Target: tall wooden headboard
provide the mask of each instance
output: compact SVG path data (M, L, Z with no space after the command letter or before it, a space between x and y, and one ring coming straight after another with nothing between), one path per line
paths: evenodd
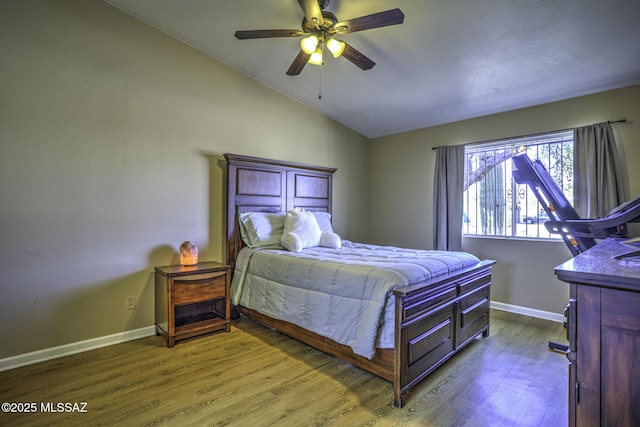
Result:
M314 211L332 212L332 178L336 169L332 168L239 155L226 153L224 156L227 162L227 184L228 188L227 207L227 263L234 266L236 258L243 245L238 224L238 214L246 212L285 212L291 209L298 208Z

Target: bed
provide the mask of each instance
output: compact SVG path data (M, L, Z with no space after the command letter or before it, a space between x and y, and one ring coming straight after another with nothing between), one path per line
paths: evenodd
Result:
M325 236L333 237L329 220L332 212L332 178L337 169L233 154L224 154L227 164L227 261L233 272L232 301L239 312L256 321L392 382L395 407L402 407L406 402L410 389L479 335L488 337L490 324L489 304L492 261L479 259L461 252L422 251L330 239L326 245L291 251L273 244L269 235L257 236L260 245L247 234L247 221L278 221L284 215L313 213ZM317 321L323 315L326 321ZM320 316L310 318L314 312ZM318 287L326 284L327 290Z

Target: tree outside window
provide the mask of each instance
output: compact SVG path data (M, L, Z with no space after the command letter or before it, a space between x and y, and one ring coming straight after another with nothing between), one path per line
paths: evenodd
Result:
M512 178L513 168L511 158L516 155L525 153L533 160L540 160L563 191L570 202L573 198L573 132L568 131L499 141L486 144L473 144L466 147L465 154L465 171L463 235L548 239L554 239L560 236L550 235L544 226L544 222L548 220L536 197L526 185L519 185Z

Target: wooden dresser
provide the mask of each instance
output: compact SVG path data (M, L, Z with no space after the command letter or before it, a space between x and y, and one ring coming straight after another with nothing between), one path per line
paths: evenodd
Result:
M155 268L155 317L156 333L165 337L168 347L173 347L176 341L221 330L230 331L230 266L215 262L205 262L192 266L184 266L178 265Z
M636 245L625 245L619 239L607 239L555 269L558 279L570 283L570 302L567 310L569 347L567 354L569 361L569 426L640 426L640 257L616 260L615 256L638 250Z

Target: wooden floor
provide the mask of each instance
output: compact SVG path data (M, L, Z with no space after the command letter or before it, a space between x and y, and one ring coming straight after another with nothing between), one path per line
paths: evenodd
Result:
M567 362L564 355L548 350L547 340L564 342L564 331L561 324L493 310L490 337L477 339L466 349L435 371L410 394L407 405L401 409L393 408L392 384L244 318L234 321L231 332L216 334L180 343L171 349L166 348L161 337L150 337L24 367L0 373L0 402L36 403L37 414L0 413L0 425L30 426L55 425L120 425L131 426L154 425L308 426L317 425L353 426L362 425L405 426L567 426ZM80 402L86 402L86 413L43 413L42 409L57 408L57 403L69 403L70 409L82 409Z

